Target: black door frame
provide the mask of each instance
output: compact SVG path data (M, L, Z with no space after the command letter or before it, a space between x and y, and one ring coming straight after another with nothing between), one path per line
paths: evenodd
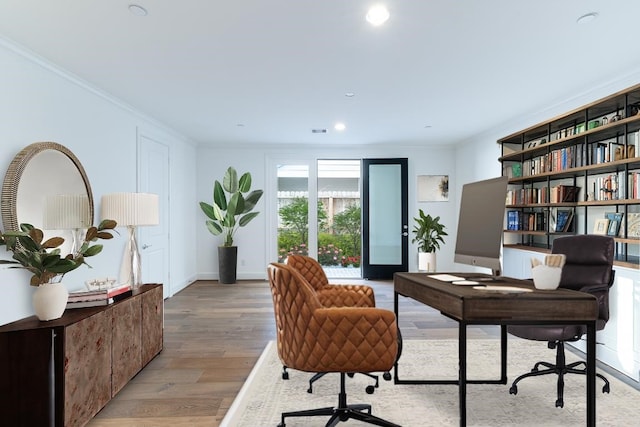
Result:
M408 241L409 237L408 222L408 158L387 158L385 159L362 159L362 180L363 184L362 199L362 222L363 226L362 233L362 274L364 279L392 279L395 272L408 271ZM381 264L371 265L369 252L370 246L370 238L369 234L370 224L369 212L370 208L369 165L400 165L401 169L401 187L399 190L401 197L401 226L398 232L402 236L401 251L402 249L401 264Z

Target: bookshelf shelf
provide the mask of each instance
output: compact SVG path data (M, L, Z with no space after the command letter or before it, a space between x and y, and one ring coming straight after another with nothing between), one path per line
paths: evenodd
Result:
M499 161L502 165L502 174L509 177L505 238L505 247L548 250L557 236L594 233L594 224L606 219L616 226L606 229L616 239L616 263L620 265L635 265L640 256L640 89L639 84L499 139L502 151ZM558 217L562 225L568 217L567 226L557 228ZM564 191L572 188L570 196Z

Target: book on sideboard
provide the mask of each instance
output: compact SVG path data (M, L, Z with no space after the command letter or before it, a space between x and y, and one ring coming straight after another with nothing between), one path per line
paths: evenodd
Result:
M106 289L102 289L70 292L68 297L67 308L76 308L96 306L107 305L116 301L118 301L132 295L132 291L130 285L123 285Z

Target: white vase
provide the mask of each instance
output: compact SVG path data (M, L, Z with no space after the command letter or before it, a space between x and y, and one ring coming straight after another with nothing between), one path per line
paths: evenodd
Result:
M32 301L35 314L40 321L45 321L57 319L61 317L65 310L68 298L68 291L62 283L47 283L38 286L32 297Z
M418 252L418 271L436 272L436 252L430 252L428 253L424 252Z

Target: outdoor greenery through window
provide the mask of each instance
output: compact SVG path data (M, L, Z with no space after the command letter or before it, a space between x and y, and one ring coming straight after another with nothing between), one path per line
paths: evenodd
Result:
M317 259L330 277L360 277L361 243L360 172L360 160L319 160L317 171ZM304 166L288 166L278 168L278 262L284 262L290 253L314 256L313 251L309 251L309 213L308 168Z

